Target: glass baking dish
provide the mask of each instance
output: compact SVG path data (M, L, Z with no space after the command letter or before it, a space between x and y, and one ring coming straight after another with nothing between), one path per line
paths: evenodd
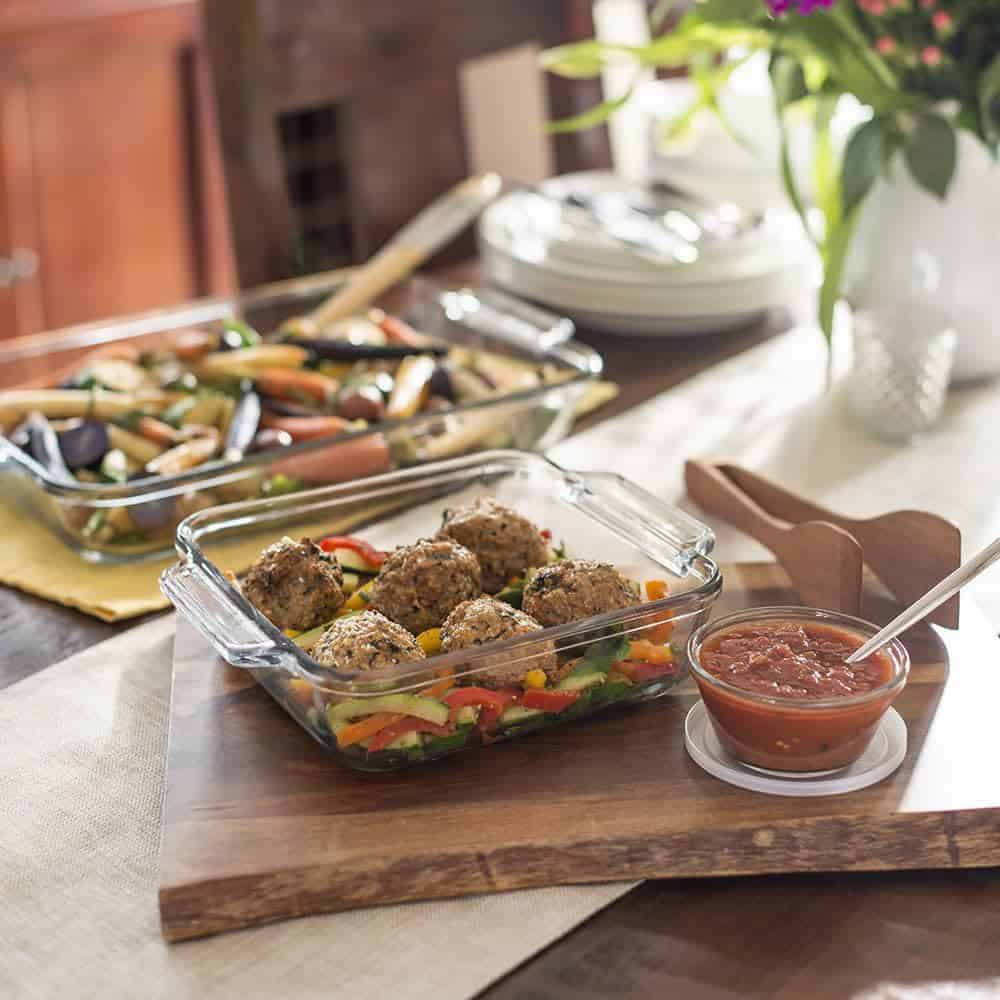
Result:
M709 528L615 474L566 471L540 455L515 451L492 451L281 498L228 505L195 514L182 522L177 535L178 562L160 578L164 592L230 664L253 671L256 678L310 735L350 766L363 770L387 770L435 758L471 746L492 743L615 706L647 700L665 694L687 675L686 646L689 635L704 621L723 584L719 570L709 556L715 537ZM667 595L623 609L481 647L442 653L387 669L346 673L319 664L242 596L204 549L237 545L244 556L251 537L256 551L281 538L354 533L383 550L433 535L440 525L442 510L490 495L553 534L569 556L610 562L633 581L666 581ZM371 752L362 744L340 746L335 721L385 704L365 700L420 694L450 678L458 688L469 687L498 661L530 670L538 656L551 656L554 649L561 664L585 656L588 669L604 669L556 711L508 710L488 728L452 715L452 732L427 735L405 747ZM635 664L634 650L659 650L655 663Z
M261 452L235 462L216 460L179 475L152 477L132 484L66 483L52 476L26 452L0 433L0 489L36 516L43 517L85 559L96 562L126 562L161 556L171 548L177 524L192 512L215 505L264 495L278 484L282 490L341 481L492 447L547 448L568 431L576 403L603 367L599 354L572 339L573 327L569 321L487 288L446 289L425 279L413 279L379 304L406 317L418 329L450 344L493 353L544 372L544 382L515 392L392 423L384 421L364 429ZM0 348L0 388L50 386L97 345L124 341L150 347L164 334L193 326L210 327L235 316L264 331L274 329L284 319L307 311L345 282L344 270L269 285L229 298L208 299L128 318L89 324L48 335L23 338Z

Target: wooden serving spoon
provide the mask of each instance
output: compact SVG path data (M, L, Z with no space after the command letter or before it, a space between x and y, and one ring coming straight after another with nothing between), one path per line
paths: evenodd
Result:
M827 521L847 531L861 544L864 560L886 587L905 605L912 604L932 586L961 564L961 532L952 522L928 512L909 510L893 512L867 519L857 519L840 516L812 503L760 476L736 465L722 464L717 467L720 473L772 515L792 523L809 520ZM957 628L959 623L959 597L957 593L928 616L928 620L948 628Z
M863 563L861 546L850 533L822 519L791 525L769 514L736 486L712 464L690 459L685 465L685 480L688 494L707 513L721 518L758 541L773 553L790 578L804 603L813 607L856 615L860 613Z

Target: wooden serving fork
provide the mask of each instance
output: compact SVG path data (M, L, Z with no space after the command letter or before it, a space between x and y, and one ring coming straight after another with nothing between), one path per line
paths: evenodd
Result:
M771 515L789 522L820 520L836 525L853 535L861 545L865 562L891 593L906 606L913 603L940 580L958 568L961 562L961 534L956 525L942 517L927 512L913 510L897 511L866 519L843 517L812 503L757 474L733 464L720 464L717 468L720 473ZM949 628L957 628L959 623L959 597L957 593L928 616L927 620Z
M689 459L685 465L685 480L688 494L707 513L723 519L761 543L773 553L788 575L805 605L858 616L861 608L863 561L861 546L851 534L832 523L819 519L792 525L771 515L711 463Z

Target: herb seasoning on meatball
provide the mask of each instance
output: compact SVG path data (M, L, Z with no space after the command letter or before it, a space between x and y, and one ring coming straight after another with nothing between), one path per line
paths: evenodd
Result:
M441 634L442 650L446 652L474 647L540 631L543 627L527 614L502 601L486 596L460 604L453 610L444 623ZM546 642L539 645L530 659L513 661L507 656L490 657L487 662L490 668L469 678L471 683L490 688L497 688L519 684L525 673L535 668L542 669L551 680L559 680L560 672L554 644Z
M332 619L345 601L342 570L335 557L325 552L308 537L298 541L286 537L264 550L248 571L242 583L242 591L248 600L278 628L307 630Z
M487 497L478 499L471 505L445 511L437 538L449 538L463 545L475 554L481 566L483 589L490 593L498 593L514 576L521 576L529 568L545 565L548 561L548 548L537 526L520 514Z
M370 597L370 606L415 634L440 625L457 605L481 594L481 574L478 560L466 547L449 540L421 540L415 544L398 548L387 557L373 585Z
M522 606L524 611L544 626L558 625L641 603L638 587L610 564L580 559L569 559L542 567L524 587Z
M320 663L346 672L375 670L425 658L424 652L410 633L378 612L366 611L338 619L326 630L311 650L312 657Z

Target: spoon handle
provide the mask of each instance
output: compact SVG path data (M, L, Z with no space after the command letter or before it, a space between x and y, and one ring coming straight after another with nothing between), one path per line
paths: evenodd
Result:
M853 664L873 654L914 624L929 614L1000 558L1000 538L998 538L940 582L889 623L846 659L847 664Z

